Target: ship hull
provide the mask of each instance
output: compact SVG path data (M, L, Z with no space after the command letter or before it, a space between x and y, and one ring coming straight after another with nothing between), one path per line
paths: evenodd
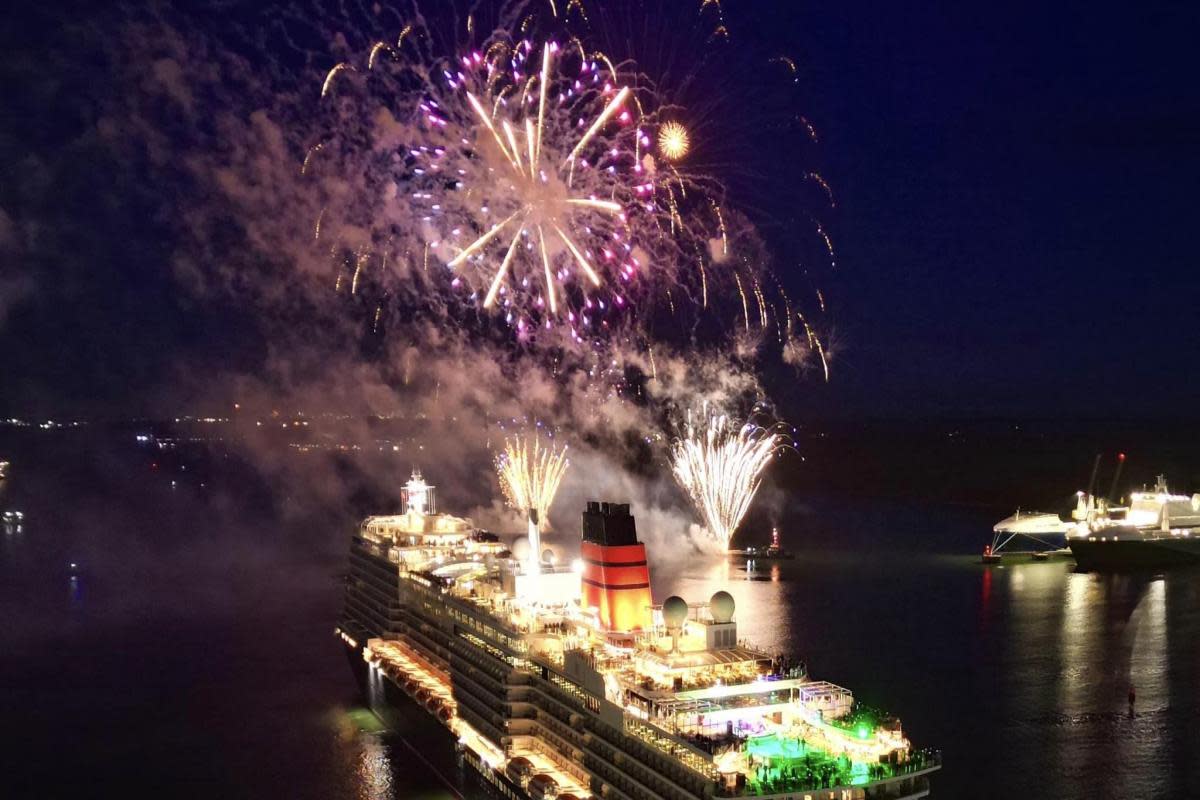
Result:
M1159 539L1146 538L1112 541L1069 540L1069 545L1079 570L1112 571L1153 569L1200 564L1200 539L1172 537Z
M362 657L362 649L344 644L344 650L364 701L376 717L403 742L404 746L443 782L456 795L463 798L517 798L524 800L530 796L523 789L484 765L476 766L460 756L455 736L448 728L383 674L377 673L373 678L369 665ZM486 776L480 769L487 770Z

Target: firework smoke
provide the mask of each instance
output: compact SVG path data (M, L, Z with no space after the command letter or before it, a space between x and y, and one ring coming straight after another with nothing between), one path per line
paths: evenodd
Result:
M755 143L778 136L780 116L764 110L763 76L732 76L730 55L754 49L711 37L719 8L661 21L666 28L702 27L701 36L659 47L668 31L628 36L619 13L608 17L602 3L588 3L589 24L575 10L553 16L545 3L473 3L471 27L447 6L290 7L261 25L247 18L189 28L189 15L137 16L124 35L111 38L112 64L125 66L128 90L117 93L99 128L103 140L150 175L147 185L182 186L163 219L172 234L170 267L182 293L237 316L259 351L226 375L187 389L203 401L258 395L266 406L422 421L421 438L395 440L403 468L421 464L461 509L491 501L481 495L503 427L532 417L573 438L573 459L609 479L604 491L640 500L689 528L675 488L648 468L666 454L665 409L706 401L730 409L764 396L756 372L776 358L798 369L820 359L824 314L783 291L812 291L807 279L775 277L827 252L822 236L809 249L778 247L759 231L777 197L804 207L803 190L826 195L815 179L789 183L788 194L762 188L809 158L806 150L782 162ZM686 127L689 150L675 162L658 145L671 121ZM563 492L589 500L596 478L567 476ZM376 450L372 431L362 430L362 441ZM678 52L680 63L657 58Z

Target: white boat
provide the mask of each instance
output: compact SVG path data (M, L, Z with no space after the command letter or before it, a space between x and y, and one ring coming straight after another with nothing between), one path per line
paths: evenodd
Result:
M1063 536L1072 525L1061 519L1058 514L1049 512L1023 511L1018 510L1016 513L996 524L993 528L995 534L1016 534L1035 537L1042 537Z
M1108 513L1091 515L1072 529L1068 543L1079 567L1083 569L1119 569L1162 568L1182 564L1200 563L1200 493L1190 495L1174 494L1168 489L1164 476L1159 475L1154 489L1132 492L1128 508L1107 508ZM1113 516L1112 511L1124 512Z

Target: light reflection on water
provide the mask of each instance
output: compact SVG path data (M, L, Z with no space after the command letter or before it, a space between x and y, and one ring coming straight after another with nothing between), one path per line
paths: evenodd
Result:
M363 733L359 738L359 761L357 775L359 782L358 797L364 800L395 800L395 784L393 774L393 768L388 747L383 743L378 735Z
M1192 729L1200 724L1199 601L1194 571L1159 576L1077 574L1069 561L1029 562L986 568L974 558L908 553L885 558L828 552L747 568L745 562L698 562L655 583L656 597L676 592L690 602L703 602L720 588L735 596L739 637L807 660L814 677L846 685L867 702L897 712L918 744L943 748L946 766L934 783L934 797L1051 797L1062 798L1200 796L1200 764ZM1137 691L1134 715L1130 716L1127 696L1130 685Z

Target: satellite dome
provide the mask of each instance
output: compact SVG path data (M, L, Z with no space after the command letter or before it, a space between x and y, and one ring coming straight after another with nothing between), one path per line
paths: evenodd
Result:
M523 561L527 559L530 551L529 539L525 536L521 536L514 540L511 550L514 558L519 561Z
M665 624L670 628L679 628L687 617L688 611L688 606L685 600L678 596L669 596L663 604L662 611Z
M726 623L731 622L735 611L735 602L733 597L727 592L723 590L714 593L710 599L709 608L714 622L721 623Z

